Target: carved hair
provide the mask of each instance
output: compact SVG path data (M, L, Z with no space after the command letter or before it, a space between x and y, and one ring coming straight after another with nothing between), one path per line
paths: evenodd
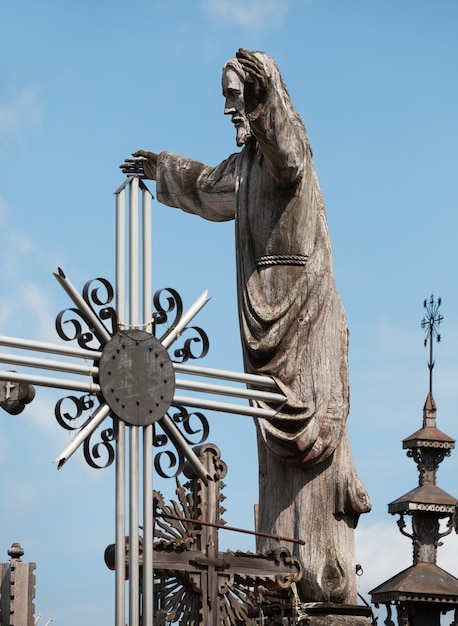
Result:
M223 74L227 69L231 69L238 75L240 79L244 82L246 78L246 74L241 65L236 57L233 57L227 61L224 65L222 70Z

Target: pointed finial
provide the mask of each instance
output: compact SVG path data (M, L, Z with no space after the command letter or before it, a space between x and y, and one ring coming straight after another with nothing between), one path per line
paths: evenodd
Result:
M438 332L438 327L443 320L443 316L439 312L439 308L441 304L441 298L438 298L437 303L434 299L434 297L431 293L430 300L424 300L423 306L427 310L421 322L421 327L426 331L426 337L424 341L424 345L427 346L429 341L430 352L428 364L429 372L429 393L432 399L432 371L434 366L433 353L433 338L436 338L437 342L440 342L441 336Z

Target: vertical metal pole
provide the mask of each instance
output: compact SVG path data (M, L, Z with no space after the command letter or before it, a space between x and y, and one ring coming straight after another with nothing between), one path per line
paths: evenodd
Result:
M119 431L116 443L116 462L115 529L115 626L125 626L125 489L125 423L119 420ZM126 256L125 252L126 236L125 219L126 215L125 206L125 187L116 193L116 310L120 320L125 319L125 264Z
M136 177L131 180L129 187L130 202L129 211L130 209L129 221L130 226L129 237L129 308L129 323L133 325L138 324L139 310L138 306L139 298L139 240L138 236L139 222L138 199L138 193L139 179Z
M153 626L153 612L154 608L153 597L153 476L153 425L144 426L143 435L143 526L144 530L143 535L143 626Z
M139 474L138 470L139 466L139 426L130 426L130 457L129 461L130 473L130 482L129 525L130 529L129 538L129 609L129 626L139 626L139 613L140 609L139 600Z
M130 594L129 611L129 626L139 626L139 545L138 541L139 531L139 426L130 426L130 460L129 465L130 471L129 508L129 590ZM130 181L129 250L129 323L136 326L139 322L139 237L138 194L139 180L136 176Z
M142 211L143 233L143 318L144 323L148 322L152 316L152 295L153 291L152 286L152 196L146 187L142 186ZM150 331L153 329L149 325L146 329Z
M125 613L126 615L125 600L126 540L125 502L126 500L126 470L125 447L125 423L119 419L119 426L118 436L116 444L116 527L115 531L116 535L115 573L116 577L115 590L115 626L125 626Z
M152 514L153 510L153 424L143 427L143 571L143 602L142 613L143 619L142 626L153 626L153 614L154 610L153 595L153 522ZM152 317L152 196L146 188L142 187L143 247L143 319L144 323L148 322Z
M144 323L149 322L152 318L152 195L135 176L128 181L129 196L127 221L126 215L125 184L116 194L116 307L119 319L123 321L128 317L128 323L133 326L139 325L140 284L139 277L140 269L139 264L140 234L138 201L140 187L142 192L142 226L143 230L142 245L142 314ZM140 626L139 538L140 500L139 476L139 427L132 425L129 429L129 564L129 626ZM143 473L142 477L143 499L143 593L142 626L153 626L153 521L152 517L153 499L153 425L143 427ZM124 580L125 564L126 469L126 424L120 420L117 445L116 464L116 626L125 626L125 584ZM129 310L126 316L126 267L128 263L128 288ZM125 233L128 220L129 234ZM151 326L147 326L148 331L152 330Z
M125 185L116 192L116 309L119 320L125 320L126 275L126 196Z

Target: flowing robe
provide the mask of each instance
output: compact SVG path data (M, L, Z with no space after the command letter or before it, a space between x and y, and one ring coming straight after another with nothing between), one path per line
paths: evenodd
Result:
M356 603L353 532L359 514L370 509L369 499L356 473L348 442L346 422L349 408L348 366L348 333L344 311L334 282L331 249L323 200L305 130L287 95L271 88L265 101L248 116L253 136L244 148L214 168L165 151L158 158L156 191L160 202L215 222L235 219L238 305L245 371L273 376L288 399L274 420L256 419L259 457L259 497L258 530L304 539L307 545L287 544L288 548L300 557L304 567L304 577L299 590L302 601L319 600ZM275 547L274 541L262 539L257 543L260 550Z

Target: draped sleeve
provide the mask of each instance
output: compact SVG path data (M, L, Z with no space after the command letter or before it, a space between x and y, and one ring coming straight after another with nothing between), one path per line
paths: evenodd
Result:
M235 189L237 154L232 155L216 167L211 167L197 161L167 152L161 152L158 158L156 188L159 202L171 207L179 208L188 213L196 214L210 221L226 221L234 219L236 210Z

